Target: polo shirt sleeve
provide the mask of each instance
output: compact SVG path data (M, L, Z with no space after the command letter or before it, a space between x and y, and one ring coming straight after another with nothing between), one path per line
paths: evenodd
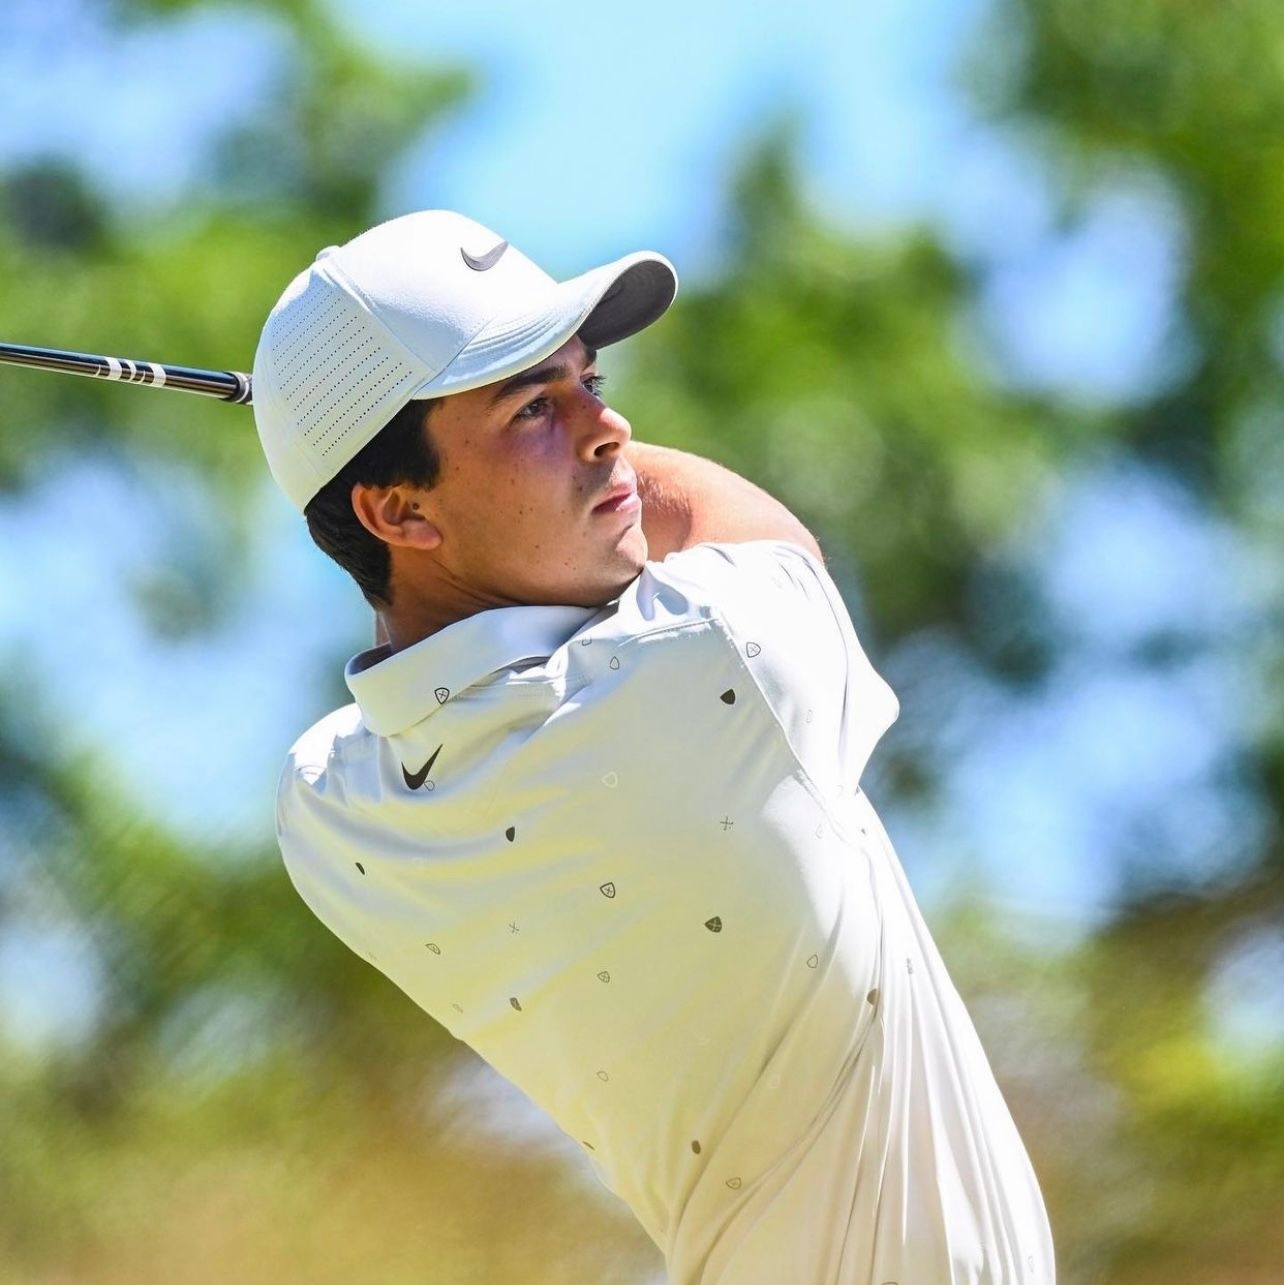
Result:
M899 702L889 685L875 671L858 640L842 596L823 564L811 552L788 540L699 544L647 566L656 580L676 588L694 606L702 606L719 619L761 694L772 710L799 761L819 786L828 791L856 789L876 744L899 715Z

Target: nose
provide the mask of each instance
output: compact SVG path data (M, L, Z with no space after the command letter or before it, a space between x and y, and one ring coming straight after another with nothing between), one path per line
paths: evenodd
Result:
M583 425L579 441L579 454L587 461L606 458L618 453L631 438L631 426L626 418L585 390L584 397Z

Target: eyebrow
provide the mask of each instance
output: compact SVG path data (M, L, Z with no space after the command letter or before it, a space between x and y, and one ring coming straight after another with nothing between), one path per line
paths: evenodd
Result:
M520 373L505 381L495 392L488 403L492 408L521 390L532 385L559 381L567 379L571 373L569 368L564 362L551 365L543 365ZM586 366L592 365L597 359L597 350L586 346Z

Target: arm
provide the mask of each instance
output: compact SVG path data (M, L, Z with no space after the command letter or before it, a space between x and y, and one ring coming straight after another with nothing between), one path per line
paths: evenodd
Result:
M660 561L668 554L705 542L731 543L763 539L785 539L799 544L824 562L818 543L800 521L782 504L759 487L722 466L688 452L632 441L625 446L624 454L638 475L638 490L642 503L642 527L647 539L649 560Z

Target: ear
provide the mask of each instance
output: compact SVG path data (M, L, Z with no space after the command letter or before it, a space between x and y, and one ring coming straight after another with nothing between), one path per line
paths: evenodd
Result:
M365 528L382 541L391 545L427 550L437 547L441 542L441 531L427 516L426 491L404 484L380 487L355 483L351 493L351 501L355 515Z

